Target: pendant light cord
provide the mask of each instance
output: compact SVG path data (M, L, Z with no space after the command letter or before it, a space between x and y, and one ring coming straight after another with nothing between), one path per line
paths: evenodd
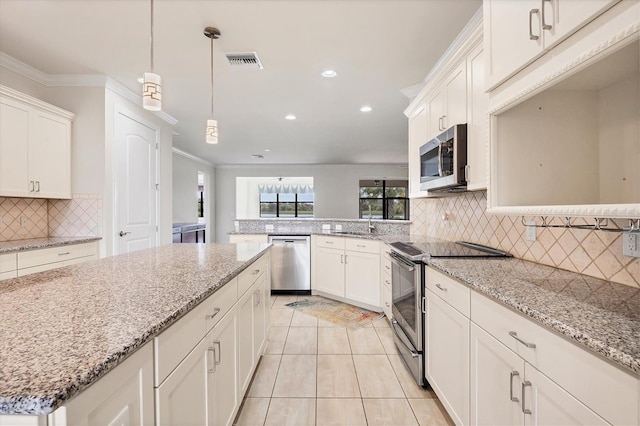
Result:
M154 1L150 0L150 17L151 15L150 24L151 22L150 29L150 59L151 71L153 74L154 70L154 44L153 40L154 28Z
M211 70L211 116L213 119L214 107L214 85L213 87L214 81L214 64L213 60L214 52L214 37L211 37L211 56L210 60Z

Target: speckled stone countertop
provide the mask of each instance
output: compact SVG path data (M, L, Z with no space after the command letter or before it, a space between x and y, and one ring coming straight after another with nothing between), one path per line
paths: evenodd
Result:
M101 377L246 268L270 247L269 244L171 244L160 247L92 261L0 282L0 414L48 414Z
M30 250L67 245L72 244L77 244L86 242L97 241L101 239L101 237L49 237L7 241L0 242L0 254Z
M474 259L430 259L429 264L467 284L473 289L492 297L501 303L532 319L536 322L561 334L577 343L640 376L640 289L611 282L523 260L511 258L486 260Z

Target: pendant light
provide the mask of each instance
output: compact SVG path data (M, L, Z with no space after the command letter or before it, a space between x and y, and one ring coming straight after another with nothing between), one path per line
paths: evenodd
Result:
M161 79L159 75L154 72L154 48L153 44L154 16L154 4L153 0L150 0L151 7L150 32L150 71L143 74L143 108L152 111L161 111Z
M211 117L213 118L207 120L206 133L206 143L211 144L218 144L218 125L217 120L213 119L214 109L214 88L213 83L214 69L213 65L214 49L214 39L218 39L221 34L217 28L211 27L206 27L203 34L211 40L211 58L210 62L211 74Z

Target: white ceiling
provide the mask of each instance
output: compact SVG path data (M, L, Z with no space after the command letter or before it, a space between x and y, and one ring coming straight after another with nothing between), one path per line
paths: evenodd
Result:
M163 110L180 121L175 127L174 146L216 164L298 164L407 163L407 122L403 112L410 100L399 91L421 81L481 5L481 0L266 1L221 1L155 0L155 69L163 78ZM49 74L105 74L139 93L142 85L136 81L149 67L149 0L0 0L0 51ZM218 27L223 35L215 43L215 117L219 123L219 145L205 145L204 128L210 109L210 40L202 34L206 26ZM223 53L256 51L265 66L263 70L231 69ZM326 69L335 69L339 75L331 80L319 75ZM368 113L359 112L359 108L366 104L374 109ZM294 122L283 119L290 112L298 117ZM265 159L255 160L250 154L263 154Z

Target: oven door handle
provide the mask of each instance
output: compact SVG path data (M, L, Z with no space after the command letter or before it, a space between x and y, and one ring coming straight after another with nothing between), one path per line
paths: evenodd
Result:
M416 358L420 356L419 352L415 351L411 344L406 342L409 340L404 331L398 324L397 320L393 319L391 320L393 329L395 335L397 335L399 339L411 354L412 358ZM399 331L396 329L400 329Z
M394 252L389 252L389 254L392 259L393 263L394 263L410 272L414 272L415 268L414 264L409 262L404 259L399 255Z

